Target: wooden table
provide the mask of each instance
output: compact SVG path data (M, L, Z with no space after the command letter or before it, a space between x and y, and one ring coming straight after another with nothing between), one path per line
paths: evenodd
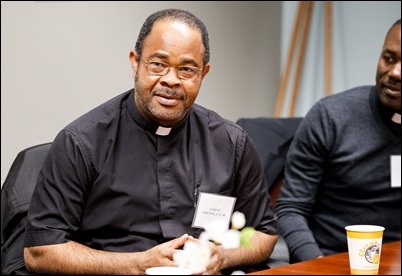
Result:
M249 273L249 275L326 275L350 275L348 252L340 253L320 258L301 262L270 269ZM382 275L401 275L401 241L395 241L397 242L385 243L382 246L380 261L379 274Z

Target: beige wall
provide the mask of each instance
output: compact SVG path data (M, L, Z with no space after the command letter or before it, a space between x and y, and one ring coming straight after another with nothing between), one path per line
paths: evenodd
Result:
M149 14L159 9L173 7L188 9L201 18L209 29L211 44L211 70L205 79L197 102L216 111L225 117L234 121L241 117L272 116L280 79L280 68L284 65L291 35L294 17L298 1L221 1L135 1L131 2L45 1L33 1L17 2L1 1L1 185L4 180L13 160L19 151L32 145L52 141L59 130L78 116L106 100L133 87L127 54L135 43L141 25ZM333 94L359 84L373 84L378 57L386 31L395 20L401 16L401 1L333 1ZM313 103L323 96L323 55L324 1L314 1L312 25L297 105L297 116L304 116Z
M59 130L78 116L106 100L131 88L133 84L128 59L128 53L135 43L140 28L147 15L159 9L173 7L185 8L194 13L202 19L209 30L211 47L211 70L205 79L197 102L215 110L228 119L236 120L240 117L264 116L271 115L279 82L280 36L280 27L281 2L257 2L173 1L162 2L158 1L108 2L68 1L31 1L10 3L2 0L1 7L1 183L3 183L13 160L19 151L31 145L52 141Z

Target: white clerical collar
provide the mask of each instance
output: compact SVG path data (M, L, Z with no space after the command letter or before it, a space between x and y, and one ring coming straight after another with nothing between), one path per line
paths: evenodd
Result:
M165 136L169 135L169 134L171 130L171 128L167 127L165 127L159 126L156 131L155 134L161 136Z
M400 113L396 113L392 116L391 120L396 123L399 124L401 124L401 115Z

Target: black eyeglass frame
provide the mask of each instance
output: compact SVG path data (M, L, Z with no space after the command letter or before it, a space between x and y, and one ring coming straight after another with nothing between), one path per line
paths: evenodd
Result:
M148 61L139 56L139 59L143 62L144 62L146 66L145 66L147 71L150 76L164 76L168 74L173 67L176 71L176 75L179 79L186 80L192 80L196 79L203 70L205 68L200 68L193 66L173 66L169 64L163 62L155 61L153 62L164 66L164 72L160 73L151 72L149 69L149 64L150 66L153 61ZM179 72L182 72L178 69L185 68L190 69L195 71L196 73L194 76L189 78L180 76Z

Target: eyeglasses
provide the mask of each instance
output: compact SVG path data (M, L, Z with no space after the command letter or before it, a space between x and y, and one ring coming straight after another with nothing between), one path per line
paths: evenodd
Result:
M176 74L179 79L186 80L193 80L197 78L199 74L199 72L203 70L203 68L199 68L190 66L172 66L168 64L157 61L148 61L144 60L140 55L139 57L145 64L146 69L149 75L154 76L165 76L170 70L170 68L175 68L176 70Z

